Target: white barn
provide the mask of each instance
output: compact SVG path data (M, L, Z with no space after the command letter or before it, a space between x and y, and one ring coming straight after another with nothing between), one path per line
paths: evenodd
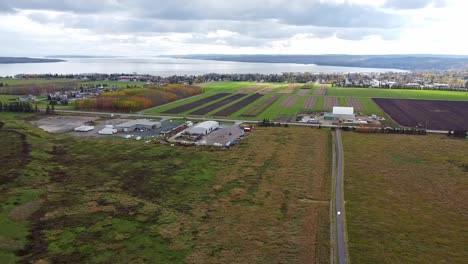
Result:
M215 121L204 121L206 122L199 123L187 129L186 132L190 133L191 134L206 135L217 129L219 127L219 123Z
M354 111L354 107L335 107L334 105L333 109L333 113L332 111L334 117L337 118L349 120L354 120L355 118Z

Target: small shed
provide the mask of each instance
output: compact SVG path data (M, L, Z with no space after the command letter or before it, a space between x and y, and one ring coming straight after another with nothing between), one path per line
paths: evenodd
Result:
M206 135L219 128L219 123L215 121L207 121L196 124L185 131L191 134L202 135Z

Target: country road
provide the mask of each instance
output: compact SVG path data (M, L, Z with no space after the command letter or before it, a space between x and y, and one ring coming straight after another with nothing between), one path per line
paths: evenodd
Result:
M335 248L332 250L335 252L335 256L332 256L333 258L338 257L338 264L343 264L347 263L346 237L345 222L344 206L343 191L343 182L344 184L343 175L344 170L343 163L343 149L341 137L341 133L339 129L337 129L334 134L335 134L335 144L336 148L333 149L333 156L335 160L333 163L335 175L333 177L335 181L332 196L334 195L334 206L332 210L332 222L334 219L336 223L332 223L334 225L332 229L335 234L333 234L334 238L334 243Z

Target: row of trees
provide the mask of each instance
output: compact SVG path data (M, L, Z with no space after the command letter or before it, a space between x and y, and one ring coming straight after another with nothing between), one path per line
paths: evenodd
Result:
M35 106L34 106L29 102L11 102L3 103L5 102L0 102L0 111L7 112L33 112L38 111L37 105Z
M36 103L34 106L29 102L0 102L0 112L21 112L25 113L40 112L39 108L38 107ZM53 105L47 105L45 113L48 114L54 114L55 112L55 106Z
M124 89L119 91L104 93L95 98L91 98L77 101L75 105L77 109L82 110L114 111L125 112L133 112L152 107L168 103L177 100L199 94L203 92L203 88L199 87L174 84L172 84L162 87L151 86L143 88L138 88Z
M65 91L74 90L78 88L79 84L78 82L64 82L62 83L57 83L39 84L17 85L0 86L0 94L19 95L29 94L38 96L45 93L51 93L61 91Z

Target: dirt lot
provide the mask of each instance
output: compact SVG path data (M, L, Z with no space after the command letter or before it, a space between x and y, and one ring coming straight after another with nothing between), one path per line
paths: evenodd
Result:
M230 127L222 129L217 130L213 132L206 137L206 141L208 145L213 145L214 143L218 143L224 145L235 140L243 134L244 134L243 130L240 126L236 125Z
M309 95L310 91L311 93L310 88L305 89L301 88L297 93L299 95L305 96L303 95Z
M47 117L36 121L30 122L34 125L48 132L53 133L63 133L71 131L75 128L83 125L87 122L93 121L97 119L96 117L72 116L53 116Z
M373 99L391 118L399 124L406 127L427 127L428 129L443 130L468 130L468 102L456 101L415 100L405 99Z

